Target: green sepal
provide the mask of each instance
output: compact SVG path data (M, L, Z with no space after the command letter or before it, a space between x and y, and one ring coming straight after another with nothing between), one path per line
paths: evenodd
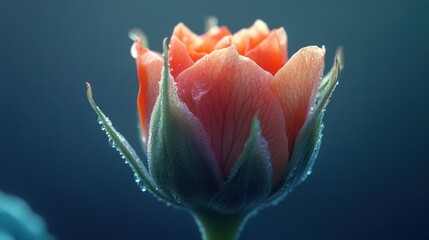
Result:
M98 116L98 121L102 128L108 136L110 145L116 149L120 153L122 157L131 168L133 170L136 180L140 187L143 191L148 190L157 197L162 200L170 202L171 198L159 191L155 183L144 165L135 151L124 137L114 128L112 123L109 119L101 110L96 104L93 98L92 90L90 85L91 84L87 83L87 97L92 107ZM146 154L143 154L145 161L147 158Z
M280 201L295 187L300 183L305 180L310 173L320 147L322 136L323 122L322 122L325 110L330 98L338 83L340 73L343 67L343 57L342 50L339 49L336 55L334 65L330 72L321 80L318 90L314 106L308 118L300 132L297 138L291 160L286 171L283 179L278 188L274 190L272 195L270 197L268 203L272 203L275 204Z
M147 152L148 156L149 170L154 180L158 186L178 203L184 206L191 207L198 207L207 203L218 191L221 185L221 177L220 172L217 167L214 154L210 147L207 135L200 121L191 113L183 102L181 102L177 94L177 88L170 74L168 62L168 52L165 40L164 42L164 66L161 76L159 92L151 117L150 122Z
M238 158L227 179L217 196L210 202L209 206L214 210L224 214L247 212L252 210L266 200L272 189L272 184L273 170L272 170L270 153L268 149L268 144L262 135L259 120L255 116L251 126L250 135L245 144L242 152Z

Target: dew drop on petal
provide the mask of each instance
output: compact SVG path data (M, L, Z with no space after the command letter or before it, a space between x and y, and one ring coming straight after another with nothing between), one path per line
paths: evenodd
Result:
M138 54L137 55L136 43L132 43L134 44L131 46L131 48L130 52L132 57L136 59Z
M193 100L199 101L203 95L210 91L210 90L212 86L212 82L204 81L197 81L194 85L191 92Z

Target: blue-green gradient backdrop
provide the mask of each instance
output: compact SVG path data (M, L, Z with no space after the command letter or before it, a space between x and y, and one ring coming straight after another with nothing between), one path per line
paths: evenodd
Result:
M51 232L59 239L69 240L84 239L199 239L199 233L190 214L167 207L148 193L142 193L134 182L131 171L109 145L85 96L85 81L91 82L97 102L121 132L139 149L136 108L135 104L138 87L134 60L130 56L131 41L126 34L132 27L140 27L147 33L152 49L160 50L162 39L170 36L174 26L181 20L198 33L203 32L203 19L213 14L233 31L249 26L259 17L274 28L284 26L288 34L290 54L307 45L327 46L326 69L331 68L336 46L344 45L346 65L339 84L326 113L323 144L312 175L278 206L266 209L250 220L243 232L242 239L428 239L429 187L428 127L429 115L427 92L429 88L428 70L429 2L425 0L405 1L393 0L329 1L231 0L195 1L129 0L123 1L89 0L64 1L56 0L0 0L0 189L25 198L37 213L43 215Z

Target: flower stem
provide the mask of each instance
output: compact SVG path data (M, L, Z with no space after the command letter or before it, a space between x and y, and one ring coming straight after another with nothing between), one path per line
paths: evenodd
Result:
M247 214L221 214L213 211L207 210L193 210L192 214L199 227L203 240L220 240L218 239L227 240L238 240L241 231L247 220Z

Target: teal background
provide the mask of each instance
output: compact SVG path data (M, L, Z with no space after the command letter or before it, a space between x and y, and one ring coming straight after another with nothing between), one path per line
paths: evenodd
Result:
M203 19L213 14L233 31L249 26L259 17L273 28L284 26L288 34L290 54L307 45L326 45L326 70L331 68L336 47L344 46L345 68L338 87L326 112L324 136L321 150L312 175L278 206L266 209L250 220L242 235L242 239L428 239L429 189L428 127L429 115L427 92L429 85L428 72L429 1L372 0L352 1L329 0L325 1L243 1L151 1L139 0L118 1L0 0L0 190L23 197L36 212L44 216L51 233L60 239L199 239L199 233L190 214L170 208L147 193L142 193L134 182L131 170L108 144L85 97L85 81L91 82L97 102L119 130L125 135L136 149L140 150L137 129L136 98L138 87L134 60L130 56L131 41L126 34L132 27L139 27L147 33L152 49L160 51L163 37L169 37L175 25L182 21L198 33L203 33Z

